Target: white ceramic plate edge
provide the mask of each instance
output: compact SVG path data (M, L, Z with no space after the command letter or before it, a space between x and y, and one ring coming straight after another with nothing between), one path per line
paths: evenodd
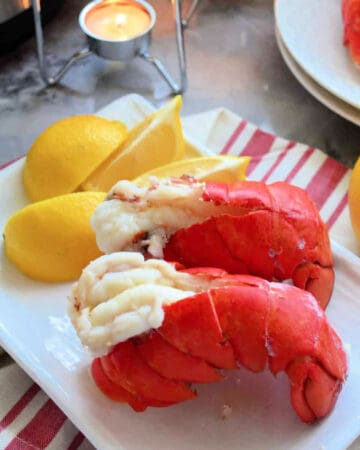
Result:
M285 45L280 35L278 28L276 27L275 32L277 44L280 52L287 66L299 83L315 98L328 108L337 114L348 120L356 125L360 126L360 110L345 102L328 91L320 85L305 72L292 56Z
M345 95L342 91L341 83L335 86L332 82L325 81L324 76L319 76L316 70L312 66L312 65L302 61L302 58L298 56L298 52L296 50L292 50L288 41L287 36L285 36L281 26L280 14L280 5L286 4L284 0L275 0L274 5L275 22L283 43L287 50L292 56L292 57L307 75L314 80L321 86L329 91L336 97L355 108L360 109L360 98L358 94L358 100L354 100L350 94ZM348 73L358 72L359 82L359 86L356 87L360 90L360 70L357 69L355 65L351 60L350 56L346 47L342 46L341 39L338 39L339 49L345 53L346 57L344 60L349 67ZM339 8L339 14L340 12L341 4L338 0ZM306 8L306 5L301 5L305 8ZM324 13L326 16L326 7ZM342 59L343 55L341 55ZM313 0L318 1L320 0ZM335 1L337 0L330 0Z
M71 408L59 393L59 391L55 388L56 384L52 383L51 380L43 379L38 376L37 372L34 368L33 364L24 357L25 353L14 348L14 343L10 338L9 341L0 328L0 341L3 348L12 358L49 397L51 398L67 417L96 448L105 450L103 444L103 440L99 440L99 436L93 432L86 422L82 420L81 416L74 414Z

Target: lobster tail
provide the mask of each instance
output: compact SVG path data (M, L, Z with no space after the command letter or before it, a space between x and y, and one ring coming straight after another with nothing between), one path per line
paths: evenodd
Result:
M204 268L178 270L171 264L157 260L146 260L140 255L119 253L105 256L94 262L84 272L73 292L73 321L83 341L98 351L93 340L94 334L109 346L103 350L105 355L93 361L92 373L96 383L103 393L113 400L128 403L135 411L142 411L148 406L166 406L194 398L197 394L190 387L190 383L208 383L222 380L223 376L217 369L235 369L238 365L254 372L263 371L267 366L274 375L282 371L288 374L291 390L291 402L296 412L303 421L310 422L323 417L333 408L347 374L347 362L340 338L327 321L325 314L311 294L293 286L271 282L249 275L230 275L220 269ZM101 299L94 297L94 292L101 293ZM114 272L104 273L104 267ZM135 329L131 335L131 324ZM160 320L155 316L160 313ZM150 299L144 303L145 297Z
M268 185L253 181L244 181L231 184L223 183L199 183L191 178L167 180L155 183L148 189L140 188L129 182L121 181L111 191L106 202L99 206L92 220L100 249L106 253L123 250L137 250L151 256L179 262L186 267L219 267L230 273L252 274L273 281L292 280L294 284L313 293L321 306L325 308L330 298L334 282L333 264L328 231L315 205L303 189L281 182Z
M233 208L232 212L210 217L204 221L179 230L171 236L164 250L164 258L169 261L178 261L187 267L205 266L220 267L231 273L252 274L270 280L280 280L292 279L294 285L307 290L315 296L322 308L326 308L332 293L334 282L334 274L330 243L326 226L322 221L315 205L303 189L280 182L269 185L253 181L244 181L229 185L225 183L207 183L203 195L204 201L212 202L220 207L225 205L229 208Z

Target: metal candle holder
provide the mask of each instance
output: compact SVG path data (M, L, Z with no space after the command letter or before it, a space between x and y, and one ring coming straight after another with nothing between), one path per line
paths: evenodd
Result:
M184 20L182 10L182 0L172 0L175 20L177 51L180 79L179 84L173 79L161 61L150 53L151 32L156 20L156 14L154 9L150 4L143 0L136 0L134 1L146 9L150 16L151 23L148 29L140 35L128 40L122 41L110 41L99 37L91 33L85 25L85 17L88 11L104 0L94 0L84 7L79 16L79 23L80 27L87 37L87 45L73 55L57 73L53 75L49 75L46 67L44 52L44 45L43 32L41 20L41 4L40 0L31 0L33 9L38 59L40 74L45 83L49 86L56 85L64 75L76 62L94 54L108 60L127 61L138 56L153 65L157 71L169 86L173 94L183 93L187 87L187 75L184 38L184 29L188 27L189 22L201 0L193 0L188 15Z

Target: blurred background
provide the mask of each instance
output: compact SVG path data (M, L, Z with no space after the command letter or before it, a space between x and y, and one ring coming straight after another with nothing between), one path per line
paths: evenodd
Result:
M202 0L185 36L189 86L183 97L183 116L220 107L225 107L270 132L317 147L351 167L359 153L360 129L329 110L310 95L296 80L283 61L275 40L273 4L272 0ZM169 99L169 89L151 65L137 58L128 63L111 62L92 56L76 64L55 87L46 88L38 72L35 40L33 36L23 40L20 32L24 27L16 25L20 43L5 52L4 29L0 24L0 41L2 45L0 60L0 164L26 153L35 137L52 122L68 115L93 112L119 97L134 92L143 96L158 107ZM46 59L51 74L61 67L71 54L83 46L86 40L78 25L78 15L88 1L82 0L42 1L49 4L47 14L50 18L44 28ZM149 0L157 12L157 21L153 32L152 53L161 59L176 79L178 75L174 18L170 0ZM184 0L183 7L185 12L191 2Z

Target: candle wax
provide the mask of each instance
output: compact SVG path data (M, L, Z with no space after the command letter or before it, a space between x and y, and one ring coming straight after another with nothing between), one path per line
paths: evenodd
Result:
M85 25L91 33L101 38L108 40L114 40L123 41L131 39L143 33L149 28L151 21L150 15L140 3L122 1L114 2L105 1L98 4L91 9L86 16Z

